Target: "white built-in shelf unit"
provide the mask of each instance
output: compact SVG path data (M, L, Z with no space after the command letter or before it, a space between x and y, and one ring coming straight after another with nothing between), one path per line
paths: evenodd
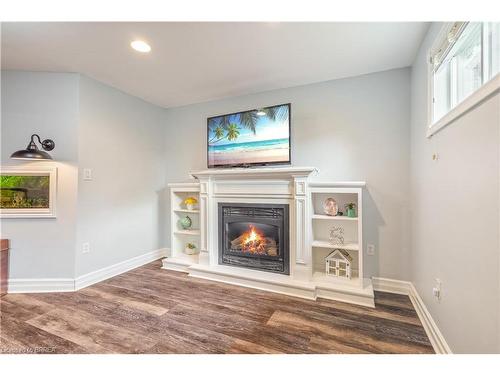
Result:
M311 203L311 230L310 243L311 247L313 280L331 283L344 283L361 284L363 279L362 222L362 193L365 182L334 183L310 182L309 188ZM353 260L351 265L352 273L351 279L326 275L325 268L325 258L335 249L341 249L347 251ZM335 198L339 208L344 214L343 216L329 216L325 214L323 207L326 198ZM331 244L330 239L330 230L334 227L343 228L344 244ZM346 203L356 203L356 217L348 217L345 207Z
M199 194L200 192L199 183L174 183L168 185L170 189L171 203L171 240L170 257L177 259L186 264L198 264L198 254L192 255L185 254L184 250L187 243L193 243L199 251L200 247L200 213L199 206L200 198ZM194 209L189 209L184 205L184 200L189 197L194 197L198 202ZM178 221L186 216L192 220L192 227L188 229L183 229Z

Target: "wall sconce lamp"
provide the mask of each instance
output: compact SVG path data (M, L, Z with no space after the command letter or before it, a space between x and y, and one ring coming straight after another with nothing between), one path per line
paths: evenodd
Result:
M41 138L37 134L33 134L27 148L23 150L19 150L13 153L10 157L11 159L24 160L52 160L52 158L46 151L50 151L54 149L55 145L54 141L48 139L41 141ZM44 151L39 150L34 140L36 137L39 143L42 147Z

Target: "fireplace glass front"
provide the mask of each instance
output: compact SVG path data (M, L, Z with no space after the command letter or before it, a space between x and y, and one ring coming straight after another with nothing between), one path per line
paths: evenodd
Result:
M219 203L218 211L219 217L219 264L243 267L276 273L289 274L289 224L288 205L278 204L254 204L232 203Z

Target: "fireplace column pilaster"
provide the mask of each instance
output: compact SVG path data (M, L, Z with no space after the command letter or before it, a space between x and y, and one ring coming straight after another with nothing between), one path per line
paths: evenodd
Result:
M310 280L312 276L312 263L311 248L309 243L310 229L309 210L310 200L308 188L308 180L307 176L301 175L293 175L293 182L294 190L293 201L294 207L291 224L293 228L291 241L293 254L296 256L292 257L293 266L292 271L295 279Z
M201 177L200 179L200 245L199 264L207 265L211 264L210 256L212 243L213 229L214 231L212 220L212 196L212 184L210 178Z

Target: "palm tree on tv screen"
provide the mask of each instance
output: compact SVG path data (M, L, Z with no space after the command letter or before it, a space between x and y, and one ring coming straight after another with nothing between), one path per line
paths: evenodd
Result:
M284 106L279 106L264 108L257 110L243 112L233 115L220 116L209 120L209 128L214 131L214 136L209 141L209 145L212 145L227 138L230 141L236 140L240 133L240 128L235 122L242 124L246 128L251 130L255 135L257 130L256 127L258 120L261 116L256 113L260 112L264 112L267 117L273 121L285 121L288 117L288 106L282 105Z

